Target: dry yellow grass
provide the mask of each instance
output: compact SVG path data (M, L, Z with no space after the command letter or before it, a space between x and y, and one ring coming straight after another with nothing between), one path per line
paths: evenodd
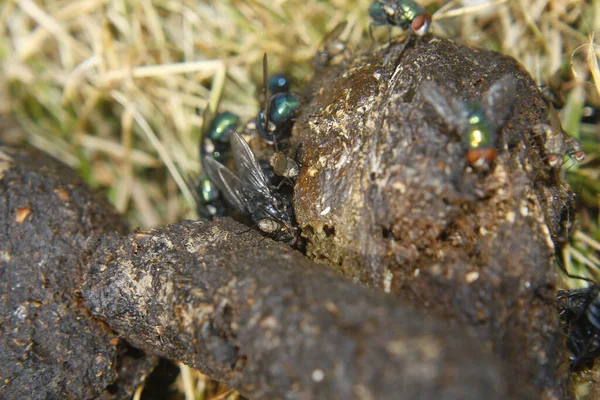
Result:
M4 140L28 143L52 154L78 170L90 184L104 188L119 211L125 213L133 226L148 228L195 217L192 196L185 184L185 177L199 173L198 136L203 120L195 111L211 104L249 118L257 113L262 54L268 52L271 72L286 71L300 87L311 77L311 59L323 36L341 21L349 21L342 36L356 53L368 48L368 0L276 0L143 0L139 1L123 0L5 0L0 7L0 112L19 128L2 121ZM597 207L600 201L599 126L581 127L579 122L585 97L600 106L600 73L597 59L600 48L593 39L593 32L600 32L600 0L463 0L444 3L429 0L423 3L434 15L434 32L468 43L501 51L518 58L540 84L559 74L567 103L562 115L566 131L581 137L588 156L583 165L570 167L568 174L588 207ZM574 242L565 254L571 268L587 265L596 271L599 267L598 220L584 215L583 229L574 235ZM204 378L188 371L181 375L182 391L190 398L202 398Z
M3 72L0 82L0 110L13 116L24 129L26 141L55 155L81 171L90 183L109 188L110 197L120 211L127 213L131 222L145 228L175 221L188 216L192 197L184 183L184 177L199 170L197 151L198 129L203 120L194 111L210 102L248 118L256 113L262 53L268 52L272 71L286 70L300 84L311 76L310 61L321 38L341 20L350 22L343 35L352 49L364 49L369 43L367 36L369 1L280 1L217 1L208 3L193 1L110 1L106 0L48 1L39 4L31 0L7 1L0 12L0 21L3 28L0 50ZM504 51L520 60L540 83L572 64L577 77L564 85L568 92L576 91L579 99L591 84L588 52L581 45L590 47L587 33L600 25L596 3L542 1L468 0L443 5L431 3L427 6L435 10L435 32L459 38L467 42Z

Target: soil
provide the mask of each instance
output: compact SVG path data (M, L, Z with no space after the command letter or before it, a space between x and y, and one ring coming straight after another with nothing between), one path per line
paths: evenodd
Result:
M430 37L392 43L355 59L347 59L323 71L308 88L305 97L309 99L294 127L292 143L302 149L299 161L303 167L295 188L295 207L298 223L308 239L308 258L329 265L368 286L392 293L406 304L465 328L470 334L485 340L487 346L511 365L515 382L551 396L562 397L566 383L566 355L558 329L558 319L554 299L557 278L553 264L554 250L566 241L565 228L570 222L573 195L557 169L548 168L543 142L531 132L534 125L547 120L547 104L530 76L516 60L499 53L460 45L450 40ZM434 82L444 93L452 93L458 100L481 102L485 92L508 73L516 84L515 98L507 120L496 130L496 158L488 167L476 168L467 162L465 139L447 124L424 96L422 82Z

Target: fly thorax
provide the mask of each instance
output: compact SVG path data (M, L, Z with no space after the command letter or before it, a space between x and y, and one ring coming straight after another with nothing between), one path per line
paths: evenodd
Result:
M283 124L291 118L297 111L300 105L299 99L291 93L279 93L271 97L269 109L269 120L274 122L277 125Z
M238 116L230 112L222 112L217 115L214 119L209 128L208 135L212 140L221 142L222 143L229 143L229 137L231 133L237 126L240 120Z
M478 149L492 147L494 146L494 129L493 127L486 117L484 111L477 105L471 104L466 106L468 110L467 117L468 126L465 139L469 148L472 149Z
M415 3L411 1L405 0L400 0L400 6L401 14L404 20L409 21L413 21L416 16L424 13L422 9Z

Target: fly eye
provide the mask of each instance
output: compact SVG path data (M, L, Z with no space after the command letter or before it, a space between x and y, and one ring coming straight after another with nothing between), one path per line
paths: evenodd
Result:
M584 160L586 156L585 152L581 151L579 151L574 153L574 157L577 162L580 162Z
M422 36L426 34L428 32L431 22L431 18L426 14L420 14L415 17L412 22L412 29L418 36Z
M561 156L557 154L551 154L550 156L549 154L547 161L549 165L549 166L554 167L559 166L560 163L561 165L563 161Z
M269 219L263 219L258 222L258 226L260 230L266 233L273 233L279 230L280 229L279 222L278 224L275 220Z

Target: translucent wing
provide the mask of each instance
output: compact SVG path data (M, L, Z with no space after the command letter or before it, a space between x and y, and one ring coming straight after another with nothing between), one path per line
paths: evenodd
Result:
M322 40L320 44L319 48L324 49L326 48L329 43L333 41L338 39L338 38L342 33L345 29L347 25L347 21L343 21L339 23L328 33L326 35Z
M317 53L315 54L314 63L317 69L323 68L329 65L333 58L345 51L346 47L343 41L340 40L339 37L345 29L347 25L347 21L342 21L333 28L321 41L318 47Z
M511 74L506 74L499 79L488 89L483 98L483 103L484 109L488 118L496 127L502 125L504 121L508 116L512 108L515 99L516 87L516 83L514 78Z
M558 112L555 109L552 104L549 104L549 111L550 119L552 130L553 131L555 135L563 134L564 131L562 126Z
M420 90L427 102L434 107L438 114L450 128L458 132L462 132L467 128L466 113L464 103L448 94L441 91L439 87L433 82L425 81L421 83Z
M254 154L244 139L237 132L232 132L230 140L235 164L238 177L243 183L245 189L254 191L269 197L272 196L272 191L267 179Z
M209 156L205 161L206 172L214 183L224 195L228 202L239 211L244 213L246 212L245 201L242 189L243 188L242 181L232 173L224 166L220 163Z

